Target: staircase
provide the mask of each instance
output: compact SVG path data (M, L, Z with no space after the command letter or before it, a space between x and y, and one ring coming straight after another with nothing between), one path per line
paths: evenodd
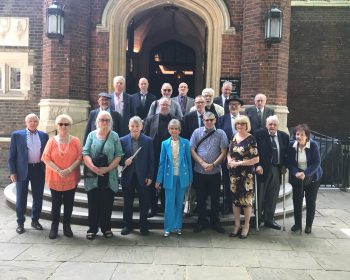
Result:
M77 188L72 216L72 223L76 224L87 225L88 219L87 195L84 188L83 181L81 181ZM115 197L112 215L112 227L118 228L122 226L123 206L123 199L121 190L120 188ZM43 206L42 211L41 218L50 220L51 216L51 194L49 189L45 185L44 192ZM16 190L15 183L12 183L5 188L4 192L8 205L15 210L16 198ZM286 214L293 213L292 192L292 188L290 184L286 184L286 195L285 202ZM275 216L277 218L283 218L283 189L281 185ZM154 216L156 217L149 218L150 228L163 228L163 216ZM136 196L134 203L134 218L135 228L138 228L139 208L138 198ZM183 223L184 227L192 227L197 221L197 216L192 216L190 217L183 217ZM233 220L232 214L229 215L221 216L221 221L223 225L231 225ZM32 196L28 194L27 213L30 213L32 208Z

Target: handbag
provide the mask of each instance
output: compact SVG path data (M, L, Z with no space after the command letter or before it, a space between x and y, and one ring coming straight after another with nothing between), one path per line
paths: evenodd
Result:
M192 194L192 189L190 185L186 194L184 204L184 214L187 216L191 216L193 214L195 206L195 200L193 192Z
M107 155L103 154L103 149L105 144L108 139L110 133L109 131L106 138L101 147L101 149L99 153L95 156L91 158L93 163L96 167L107 167L109 164ZM98 187L101 188L106 187L108 186L109 178L109 173L105 173L103 176L99 176L88 168L89 167L84 166L84 176L90 178L98 176Z

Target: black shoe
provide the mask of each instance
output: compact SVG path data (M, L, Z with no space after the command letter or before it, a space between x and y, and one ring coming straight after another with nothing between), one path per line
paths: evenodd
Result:
M37 230L43 230L43 228L41 224L37 221L32 221L31 223L31 227Z
M218 232L219 233L225 233L225 230L219 223L217 224L212 225L212 229Z
M129 235L127 234L131 233L132 229L129 227L125 226L121 231L121 235Z
M140 234L143 236L148 236L149 234L149 230L144 228L145 229L140 229Z
M310 234L312 231L312 227L310 226L306 226L305 228L305 232L306 234Z
M193 232L194 231L196 233L198 233L204 230L205 230L205 226L202 224L197 224L194 228Z
M241 226L236 233L234 232L229 233L229 237L235 237L240 236L242 230Z
M301 227L298 225L294 225L291 227L291 231L294 232L301 231Z
M56 239L58 235L58 225L53 224L52 223L51 228L49 235L49 238L52 239Z
M72 232L70 224L64 224L63 227L63 231L65 236L71 238L73 237L73 232Z
M23 234L25 232L24 225L25 224L18 224L17 229L16 227L16 232L19 234Z
M281 230L281 226L274 221L270 222L266 222L265 221L264 226L267 227L277 230Z

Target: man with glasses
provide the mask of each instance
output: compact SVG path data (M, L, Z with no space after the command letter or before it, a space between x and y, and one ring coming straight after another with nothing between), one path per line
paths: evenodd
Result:
M180 104L175 101L171 99L171 97L173 90L171 84L167 83L164 83L161 88L161 92L162 98L166 98L169 100L170 104L170 114L177 117L177 118L181 119L183 116L181 109ZM159 113L161 108L160 107L160 100L158 100L151 103L150 109L148 113L148 117L152 116Z
M225 233L225 229L221 226L219 218L219 199L221 180L221 164L226 156L228 145L227 136L223 130L215 128L216 118L212 112L206 112L203 117L204 127L199 128L194 131L190 140L192 158L195 160L194 175L194 187L196 191L197 199L198 222L193 232L200 232L204 230L208 224L206 210L206 202L208 195L211 197L211 201L210 224L213 229L220 233Z
M217 120L220 116L224 115L224 108L221 106L217 104L213 103L214 97L214 90L211 88L206 88L202 90L202 95L204 98L206 103L205 107L205 111L208 112L212 112L215 116Z
M99 108L95 109L90 112L85 131L84 139L83 144L85 144L88 134L92 131L96 129L96 120L97 116L100 111L108 111L111 115L113 122L113 131L117 132L119 136L121 133L122 122L122 118L120 114L116 111L112 111L110 108L111 103L111 99L112 97L108 93L102 92L98 94L98 102Z
M189 113L194 104L194 99L190 97L187 96L188 90L188 85L185 83L183 82L179 84L178 91L178 96L171 98L173 102L174 101L176 102L180 105L183 116L188 113Z
M47 133L37 130L39 119L34 113L27 115L25 119L26 129L15 131L11 134L11 140L9 149L8 162L10 173L10 178L12 182L16 184L16 202L17 226L16 231L19 235L25 232L24 226L28 192L28 185L30 180L33 199L32 212L31 216L32 220L31 225L35 230L43 230L43 228L39 221L42 208L43 193L45 180L45 166L41 159L42 154L49 138Z
M236 95L230 95L228 99L225 100L225 106L229 107L229 112L219 118L218 127L225 131L229 143L231 141L236 132L235 125L235 118L239 116L241 107L245 103ZM224 208L223 210L225 214L232 212L232 200L229 181L229 177L226 159L222 165L223 184L225 197L224 202Z
M189 140L191 137L194 130L200 127L204 126L203 120L203 116L205 112L205 102L204 98L200 95L195 98L194 102L196 110L191 112L190 112L183 117L182 122L182 131L181 135L185 138Z

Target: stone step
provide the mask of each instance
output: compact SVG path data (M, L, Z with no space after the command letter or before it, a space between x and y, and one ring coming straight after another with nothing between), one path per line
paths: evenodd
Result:
M75 197L77 202L74 206L72 216L72 223L87 225L88 213L87 207L86 194L77 192ZM116 197L112 214L112 221L113 227L122 227L122 197ZM4 193L10 207L15 208L16 198L16 191L15 184L13 183L5 187ZM293 206L291 196L291 189L290 185L286 189L286 194L288 188L288 196L286 196L285 209L287 215L293 212ZM46 199L43 201L42 218L50 219L51 211L51 201ZM161 228L163 224L163 216L156 216L149 219L151 228ZM283 199L279 199L276 209L275 216L276 218L283 217ZM191 217L184 217L183 222L184 226L189 227L197 222L197 216ZM221 218L223 225L228 225L232 224L233 218L232 214L223 216ZM139 218L139 214L137 210L139 201L135 200L134 205L134 215L135 225L137 228L137 222ZM27 212L30 213L32 206L32 198L30 194L28 197ZM50 191L45 187L45 196L49 198Z

